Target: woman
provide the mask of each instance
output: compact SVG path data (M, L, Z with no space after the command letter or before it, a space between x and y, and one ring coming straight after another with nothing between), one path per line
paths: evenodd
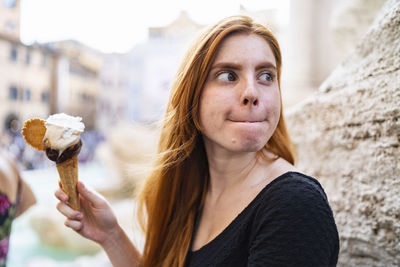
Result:
M31 206L36 203L36 199L30 187L21 177L15 164L7 154L0 150L0 266L6 266L6 263L9 246L9 242L13 220L27 210Z
M87 190L82 183L77 184L84 208L82 213L76 212L65 206L66 196L58 189L55 194L61 201L58 206L59 211L67 216L66 225L100 244L115 266L155 266L332 266L336 264L339 246L337 230L332 213L322 188L316 180L296 171L292 146L284 122L280 90L281 56L278 43L270 31L245 16L235 16L223 20L207 30L193 45L187 54L174 82L160 138L158 161L141 194L139 216L146 232L146 242L142 256L135 248L121 229L106 202L94 192Z

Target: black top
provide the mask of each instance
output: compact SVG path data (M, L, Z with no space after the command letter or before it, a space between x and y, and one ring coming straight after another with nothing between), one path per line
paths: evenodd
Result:
M333 266L337 264L339 248L339 239L336 225L325 193L319 182L313 178L297 172L287 172L269 183L241 213L214 239L196 251L188 253L186 267L227 266L232 267L243 266Z

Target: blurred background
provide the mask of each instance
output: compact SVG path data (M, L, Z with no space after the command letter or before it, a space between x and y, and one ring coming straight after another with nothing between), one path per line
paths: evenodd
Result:
M154 153L157 140L156 122L162 118L172 80L189 42L205 27L228 15L245 14L270 27L280 42L283 58L282 90L284 108L289 109L316 92L320 85L340 62L344 60L373 21L385 0L292 0L178 1L84 0L0 0L0 116L1 146L15 157L25 179L32 187L38 199L38 204L16 221L13 227L8 266L86 266L93 263L97 266L110 266L105 256L95 244L82 239L63 225L63 219L56 211L53 193L57 186L58 175L55 166L41 153L26 145L20 133L24 121L35 117L46 119L50 114L62 112L83 118L86 128L82 135L83 147L80 156L80 178L108 198L115 207L118 216L138 247L144 244L134 221L134 201L131 197L135 189L146 174L147 164Z

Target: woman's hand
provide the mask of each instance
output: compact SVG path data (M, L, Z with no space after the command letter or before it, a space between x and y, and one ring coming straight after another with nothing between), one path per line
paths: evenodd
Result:
M125 267L139 266L141 255L129 238L119 225L116 218L107 201L100 195L94 191L87 189L82 182L78 182L77 187L80 197L81 211L76 211L67 205L68 197L60 187L54 194L61 201L57 204L57 208L66 218L65 225L73 229L84 237L94 241L101 245L107 254L113 266Z
M74 210L67 205L68 197L62 189L60 188L56 190L55 195L60 201L57 205L57 210L66 217L65 225L74 230L84 237L103 245L106 240L120 234L121 229L113 212L109 204L100 194L85 187L82 182L78 182L77 187L80 197L81 211Z

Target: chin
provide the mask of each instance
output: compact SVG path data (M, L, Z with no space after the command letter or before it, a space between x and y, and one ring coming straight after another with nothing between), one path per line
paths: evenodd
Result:
M238 144L233 150L236 152L257 152L264 148L265 144L264 142L259 142L261 143L252 143Z
M260 150L265 146L268 141L269 138L266 137L270 135L263 133L262 134L254 135L241 136L240 141L237 143L238 147L241 147L243 151L250 152L256 152Z

